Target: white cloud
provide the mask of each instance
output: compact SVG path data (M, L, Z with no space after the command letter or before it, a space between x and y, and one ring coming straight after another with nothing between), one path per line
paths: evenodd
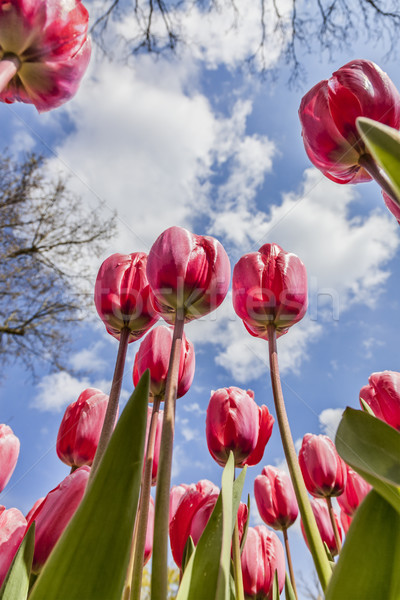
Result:
M59 412L72 402L76 401L83 390L90 387L88 379L78 379L65 372L60 372L43 377L37 387L38 391L31 405L41 411Z
M337 429L343 414L344 408L330 408L322 411L319 416L319 424L322 432L333 440L334 440Z
M194 403L186 404L183 404L183 410L186 412L192 413L196 416L200 416L205 414L206 412L205 410L201 409L200 405L196 402Z
M106 367L107 363L104 359L99 356L99 352L104 346L104 342L98 342L88 348L82 349L82 350L72 355L69 360L71 367L75 370L82 370L97 371L102 370Z

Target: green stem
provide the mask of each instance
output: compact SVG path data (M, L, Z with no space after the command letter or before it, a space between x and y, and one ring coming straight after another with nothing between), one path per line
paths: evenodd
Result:
M233 560L234 577L236 594L236 600L244 600L244 595L243 578L241 566L240 546L239 535L238 522L238 518L236 517L232 544Z
M175 419L175 409L177 393L179 371L184 323L184 311L177 311L175 321L165 396L165 402L157 482L155 508L153 551L151 583L151 600L166 600L168 588L168 544L169 522L169 504L172 460Z
M3 92L11 80L17 73L21 63L17 56L11 54L9 55L5 55L1 61L0 59L0 92Z
M276 413L283 447L293 485L307 538L318 576L320 582L323 590L326 590L331 574L331 568L329 564L308 497L306 489L299 465L292 437L285 407L280 379L277 353L276 330L274 325L269 325L267 331L269 347L270 372Z
M376 163L373 158L370 154L367 153L360 156L358 162L369 174L378 184L384 192L388 194L393 201L400 206L400 200L397 195L390 182L387 178L385 174L379 167Z
M336 545L338 554L340 553L342 546L340 537L332 505L331 499L330 497L326 497L327 506L328 506L329 515L331 522L335 540Z
M285 548L288 566L290 579L294 593L295 593L296 600L298 598L295 580L293 567L289 543L287 531L287 528L284 528L282 531L284 539Z

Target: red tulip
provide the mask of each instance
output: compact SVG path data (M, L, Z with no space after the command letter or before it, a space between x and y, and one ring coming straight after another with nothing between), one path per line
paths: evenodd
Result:
M78 507L83 496L89 475L90 471L90 467L86 466L82 466L66 477L58 486L48 493L44 501L30 517L28 524L28 528L33 521L36 521L35 540L35 547L32 568L33 573L38 573L46 561L54 546Z
M173 329L165 326L158 326L151 330L143 340L137 353L136 353L133 372L133 380L135 387L146 369L150 369L150 395L153 397L159 396L163 399L165 392L166 383L169 367L169 363L173 333ZM182 347L179 367L177 397L181 397L186 394L192 384L195 368L195 355L193 345L183 333L182 340Z
M168 229L161 234L150 249L147 265L147 276L155 298L155 307L162 317L170 324L174 323L176 310L183 310L186 322L203 316L216 309L223 301L228 291L230 279L230 265L228 257L223 247L215 238L193 234L183 228L174 226Z
M342 495L338 496L337 500L342 510L350 516L353 516L359 505L371 489L371 485L364 480L361 476L348 466L346 464L347 472L347 480L345 489Z
M92 464L99 440L108 403L108 396L99 390L94 388L88 388L81 393L77 401L68 406L64 415L58 432L56 449L58 457L65 463L72 467L79 467L86 464L90 466Z
M366 149L356 127L356 118L361 116L370 118L397 129L400 127L400 95L389 77L373 62L365 60L354 60L337 70L329 80L322 81L313 87L302 99L299 112L305 148L310 161L330 179L339 183L354 183L371 180L370 176L358 163L360 156L366 153Z
M338 554L336 543L327 505L326 500L321 498L312 498L310 501L322 541L325 542L332 556L334 556ZM340 539L342 541L342 533L337 513L333 510L334 517L337 527ZM308 547L308 543L302 521L301 524L302 533Z
M278 574L279 594L283 589L285 581L285 559L283 547L277 535L272 531L261 525L254 528L250 527L247 532L247 536L241 558L241 562L243 577L243 583L246 599L253 600L272 600L272 594L275 570Z
M144 555L144 566L150 560L152 553L153 545L154 523L154 515L155 511L154 500L150 495L150 501L148 515L148 521L146 535Z
M385 371L383 372L373 373L369 378L369 385L361 389L360 393L360 397L370 406L376 417L384 421L388 424L400 431L400 372Z
M6 576L12 561L21 542L26 532L27 522L25 518L19 510L15 508L13 508L6 510L4 506L0 506L0 588Z
M153 460L152 467L152 485L156 485L157 477L159 458L161 441L163 420L163 412L161 409L158 413L154 446ZM145 450L147 447L147 441L149 433L150 424L152 413L153 412L152 407L149 406L148 409L147 420L146 433Z
M345 535L347 535L350 526L352 521L352 517L348 515L342 510L340 512L340 521Z
M20 443L18 437L15 435L10 427L4 424L0 424L0 492L2 492L13 474L19 455Z
M150 288L146 274L147 254L140 252L128 255L114 254L107 258L101 266L96 280L94 300L98 314L105 324L107 331L119 340L121 330L127 327L130 331L130 342L137 340L145 334L159 318L152 305Z
M259 407L254 400L254 392L246 391L237 387L221 388L212 393L207 411L206 422L206 433L208 449L218 464L224 467L229 457L230 451L234 452L235 466L242 467L246 464L250 466L255 465L262 459L266 445L271 435L274 419L266 406Z
M302 445L299 454L299 462L302 473L307 489L313 496L325 498L342 494L345 488L347 475L346 464L339 456L333 442L328 436L320 435L306 434L303 439Z
M27 522L30 521L31 516L34 514L34 513L44 501L46 497L42 497L37 500L36 500L34 504L25 517Z
M190 486L186 484L181 484L172 487L170 491L169 512L169 522L171 522L176 512L178 506L182 497L186 492L186 491Z
M399 224L400 224L400 205L391 198L388 194L383 191L382 192L383 198L387 208L392 214L395 217Z
M276 244L264 244L259 251L244 255L234 267L232 288L233 296L233 305L236 313L243 321L246 328L253 336L267 339L267 325L274 325L279 336L286 333L289 327L301 320L305 314L307 307L307 277L304 265L296 255L284 251Z
M89 15L80 0L43 0L36 2L29 0L1 0L0 5L0 43L2 60L0 62L0 100L9 103L19 101L34 104L40 112L60 106L75 94L89 62L91 51L90 41L87 36Z
M268 525L277 530L281 530L286 529L292 525L296 519L298 514L298 507L296 498L292 483L288 474L284 471L271 466L263 467L262 474L256 477L254 484L254 493L259 513L263 521Z

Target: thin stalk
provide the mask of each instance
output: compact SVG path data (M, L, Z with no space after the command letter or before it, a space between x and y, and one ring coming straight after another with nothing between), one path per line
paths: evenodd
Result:
M140 516L137 527L136 542L132 544L130 560L126 581L126 588L129 588L131 594L126 597L132 600L140 600L145 546L147 530L150 497L152 478L152 472L156 434L161 397L157 395L154 399L148 437L144 472L142 474L141 490L140 495L138 513Z
M5 56L0 62L0 92L3 92L6 87L11 80L17 73L21 63L17 56L9 54Z
M283 447L289 470L310 549L322 589L326 590L331 574L331 570L312 510L300 469L291 433L284 402L279 372L276 337L276 330L274 325L269 325L267 331L269 347L270 372L276 413Z
M244 600L244 596L243 577L241 567L240 544L239 537L238 520L236 516L232 545L234 578L235 584L236 596L236 600Z
M340 537L332 505L331 499L330 497L326 497L327 506L328 506L329 515L331 522L335 540L336 545L338 553L340 553L342 546Z
M290 549L288 536L287 532L287 528L284 528L282 531L284 539L285 548L288 566L290 579L294 593L295 593L296 600L298 598L295 580L293 566L292 562Z
M169 503L173 447L175 418L175 409L177 393L179 371L184 323L184 311L177 311L175 321L166 387L164 412L156 492L153 550L151 584L151 600L166 600L168 587L168 544L169 522Z
M113 431L118 410L119 400L123 377L126 355L130 332L129 328L122 328L120 335L119 346L109 398L105 417L99 441L89 477L87 489L91 483L107 447Z
M376 181L383 191L387 193L396 204L400 206L400 200L397 195L395 191L384 173L376 163L373 158L370 154L367 153L360 156L358 162L369 174Z

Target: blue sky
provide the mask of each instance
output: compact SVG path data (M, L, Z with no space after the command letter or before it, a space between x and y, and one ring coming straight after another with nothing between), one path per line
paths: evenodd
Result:
M307 267L310 286L310 309L306 318L278 342L283 384L294 440L300 440L306 432L332 434L345 405L358 407L358 392L373 371L399 370L397 347L399 288L399 226L385 208L376 183L344 187L328 181L310 165L302 144L297 112L302 95L313 85L353 58L368 58L378 63L400 88L400 68L395 60L383 61L384 50L359 42L351 50L336 54L331 62L317 51L302 56L309 78L296 89L286 87L289 71L281 64L277 45L271 33L269 62L280 74L277 80L262 82L243 69L243 59L254 41L256 22L254 5L249 1L242 27L234 31L223 13L212 21L194 11L182 19L194 44L183 47L176 58L136 56L127 65L105 60L97 50L76 97L62 108L39 116L32 106L0 105L2 145L16 155L30 149L49 156L49 172L69 175L69 187L81 196L83 203L97 211L101 199L103 220L109 219L112 210L118 211L118 233L102 256L93 257L93 283L102 259L114 252L148 251L156 237L170 225L181 225L199 234L212 234L224 244L233 266L242 255L269 241L299 255ZM10 425L22 442L18 466L0 501L27 512L37 498L52 489L69 471L54 454L57 431L65 407L86 387L95 386L108 393L118 343L106 333L93 308L83 325L75 326L71 366L81 370L76 377L43 371L35 384L17 363L6 372L0 391L1 421ZM267 366L267 343L250 337L234 314L229 295L217 312L187 327L186 332L195 345L197 368L191 391L178 402L173 484L208 478L219 484L221 470L206 450L205 414L211 390L232 385L254 390L256 401L274 410ZM265 464L283 464L283 454L276 426L261 464L248 470L246 491L252 494L253 480ZM296 573L311 568L297 524L292 535ZM137 343L129 346L122 400L123 404L132 390L132 369ZM133 25L127 19L118 27L125 32ZM253 524L259 521L253 504Z

